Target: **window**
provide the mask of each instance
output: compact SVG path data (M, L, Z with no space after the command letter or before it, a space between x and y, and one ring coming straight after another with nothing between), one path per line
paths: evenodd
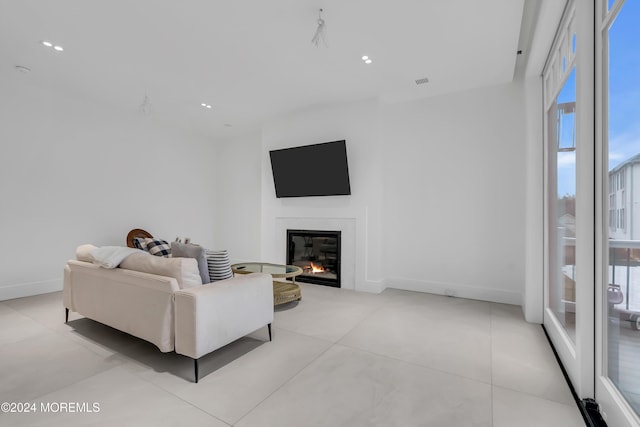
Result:
M640 378L637 364L632 362L637 359L640 343L639 320L640 316L640 235L636 230L640 224L634 223L637 213L634 201L640 200L640 185L634 184L633 176L640 151L640 104L632 94L640 94L640 1L635 0L619 1L609 0L606 4L608 13L604 15L602 29L603 59L603 99L609 101L604 105L603 138L605 160L608 164L609 192L609 234L604 233L605 251L609 260L604 266L603 287L618 286L623 296L621 303L614 303L605 296L604 317L607 321L605 347L606 375L636 413L640 413Z
M569 339L575 343L575 319L577 309L575 297L575 291L576 208L576 153L580 150L576 135L576 118L578 113L576 102L576 55L575 6L566 13L544 72L544 82L546 129L546 228L548 253L546 257L547 269L547 304L556 319L566 332Z

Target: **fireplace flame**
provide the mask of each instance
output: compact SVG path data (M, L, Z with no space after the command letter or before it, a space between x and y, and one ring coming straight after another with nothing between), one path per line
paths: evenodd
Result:
M324 272L326 270L321 266L315 265L312 261L311 264L311 271L313 274L318 273Z

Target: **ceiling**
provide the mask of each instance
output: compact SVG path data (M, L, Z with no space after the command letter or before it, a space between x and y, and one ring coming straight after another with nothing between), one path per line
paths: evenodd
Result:
M149 98L152 115L167 123L217 138L254 127L274 116L310 107L373 98L392 103L513 81L526 0L187 0L179 1L139 0L0 0L0 79L6 82L18 64L32 70L25 77L39 85L137 114L146 94ZM320 7L326 24L326 42L316 46L310 41L315 34ZM59 53L40 44L45 39L65 48ZM365 65L361 56L368 55L374 62ZM416 85L415 79L429 78L426 84ZM211 104L212 108L202 108L201 103Z

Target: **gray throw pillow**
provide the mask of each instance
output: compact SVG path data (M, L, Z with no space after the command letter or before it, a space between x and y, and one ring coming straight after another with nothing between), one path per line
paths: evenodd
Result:
M195 258L197 261L200 274L203 284L210 283L210 279L208 265L206 257L206 250L202 246L194 244L185 244L173 241L175 242L171 242L171 252L173 257Z

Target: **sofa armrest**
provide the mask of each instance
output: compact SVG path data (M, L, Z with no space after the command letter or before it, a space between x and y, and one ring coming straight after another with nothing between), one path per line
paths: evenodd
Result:
M238 339L272 322L274 314L272 278L269 274L256 273L241 276L192 288L180 290L175 293L175 352L196 359Z

